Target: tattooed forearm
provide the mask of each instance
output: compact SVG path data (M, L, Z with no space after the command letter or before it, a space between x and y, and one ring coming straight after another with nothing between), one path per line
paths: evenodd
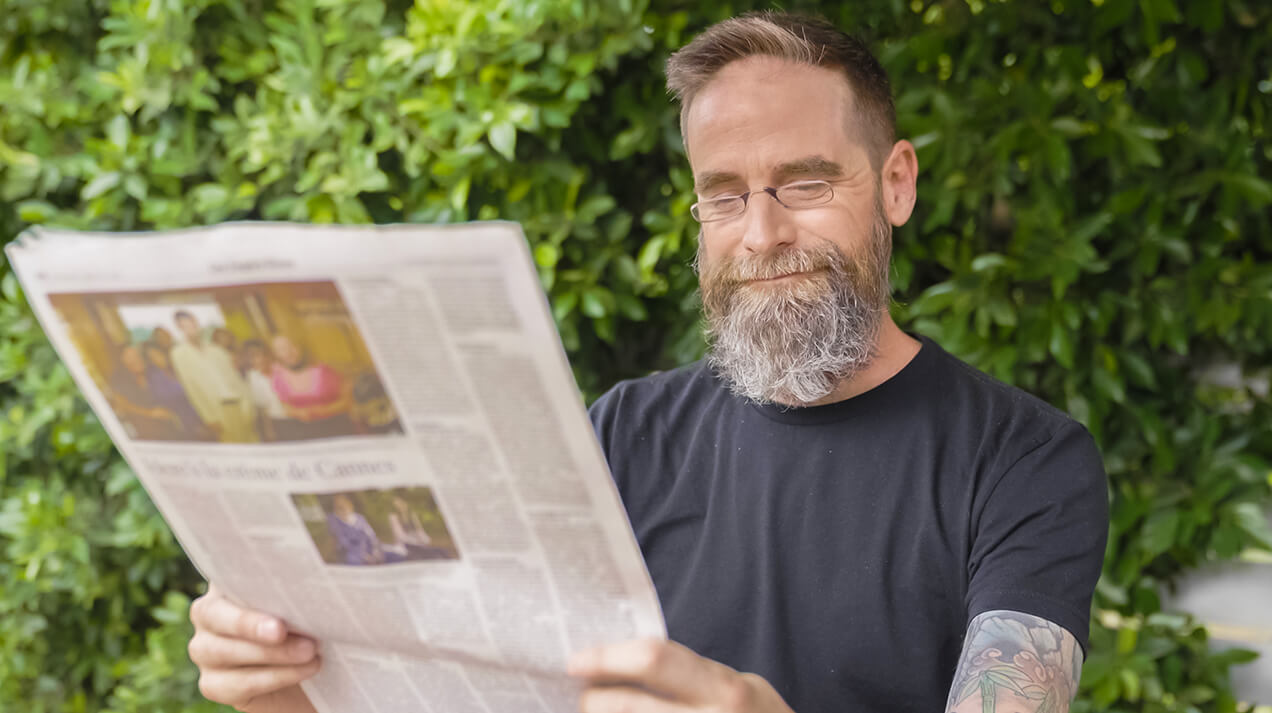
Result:
M976 617L969 626L961 658L956 671L947 706L948 713L1067 713L1076 691L1082 663L1082 652L1074 637L1063 628L1039 617L1016 612L999 610L984 613Z

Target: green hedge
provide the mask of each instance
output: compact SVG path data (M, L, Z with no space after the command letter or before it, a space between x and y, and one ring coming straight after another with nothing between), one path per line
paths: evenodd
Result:
M1272 543L1260 511L1272 488L1272 407L1260 383L1272 362L1272 142L1272 7L1257 0L878 0L792 4L875 38L896 89L901 130L918 145L921 172L919 212L896 236L896 317L981 367L1045 397L1084 421L1101 442L1111 480L1113 526L1079 709L1146 711L1233 711L1225 670L1244 654L1209 654L1204 630L1187 617L1160 612L1159 591L1188 568ZM591 398L616 380L691 360L701 353L692 270L691 181L660 72L665 56L710 22L761 4L643 0L545 0L536 3L428 0L6 0L0 27L0 239L36 222L106 229L158 228L249 218L329 222L429 222L501 217L523 222L580 385ZM198 698L185 652L185 611L200 583L129 471L124 467L47 345L5 266L0 291L0 709L31 711L216 711ZM1213 377L1223 366L1243 379Z

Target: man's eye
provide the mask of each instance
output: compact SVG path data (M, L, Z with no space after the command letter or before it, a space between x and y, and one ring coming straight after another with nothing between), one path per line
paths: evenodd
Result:
M817 194L824 190L824 184L818 183L798 183L786 185L783 189L788 192L799 194Z

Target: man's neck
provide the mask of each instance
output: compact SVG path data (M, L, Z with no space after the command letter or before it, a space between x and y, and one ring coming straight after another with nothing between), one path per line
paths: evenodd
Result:
M920 342L911 337L899 328L889 315L885 315L881 323L876 346L876 355L867 368L840 382L832 392L814 402L786 405L804 407L825 405L849 399L873 389L896 375L916 356L920 349Z

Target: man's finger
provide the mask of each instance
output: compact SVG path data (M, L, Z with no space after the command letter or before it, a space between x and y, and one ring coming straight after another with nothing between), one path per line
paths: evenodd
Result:
M676 642L654 639L641 639L592 649L579 654L570 661L569 673L594 684L626 684L649 689L681 703L694 703L716 701L728 693L730 669L700 656Z
M595 686L584 689L579 698L579 713L687 713L687 707L644 690L626 686Z
M321 659L316 658L309 663L297 666L272 666L230 669L214 669L202 672L199 681L199 690L202 695L212 701L237 706L245 705L257 697L295 685L315 674L321 666Z
M190 641L188 649L191 660L202 668L227 668L266 665L300 665L310 662L317 654L317 645L313 640L293 633L282 644L264 645L249 640L221 636L208 631L198 631Z
M283 642L287 635L286 627L278 618L253 610L238 606L215 590L210 590L208 594L196 600L192 606L190 616L197 629L205 629L215 634L235 638L246 639L263 644L277 644Z

